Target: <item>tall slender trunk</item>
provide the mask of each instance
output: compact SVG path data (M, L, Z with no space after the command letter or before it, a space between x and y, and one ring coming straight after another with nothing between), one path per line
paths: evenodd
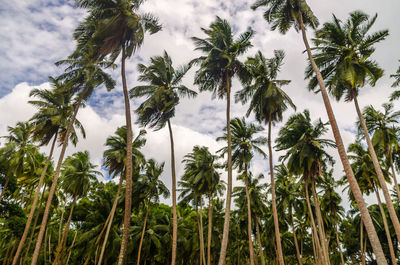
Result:
M140 263L140 259L142 246L145 232L148 216L149 211L149 207L150 201L147 202L145 217L143 223L143 227L142 231L139 245L137 261L137 265L141 264ZM102 264L100 263L100 261L98 265Z
M294 237L294 241L296 250L297 257L299 264L299 265L303 265L302 258L302 254L301 256L300 252L297 239L295 228L294 221L293 213L291 211L290 214L291 222L293 237Z
M120 178L117 193L116 193L112 208L108 218L106 221L107 225L107 229L106 232L102 246L101 251L99 258L98 265L101 265L101 261L102 262L105 249L108 239L114 216L116 210L117 204L123 181L123 177L121 174ZM100 240L101 234L103 232L101 232L97 241L96 242ZM108 219L108 224L107 222Z
M279 227L277 208L276 204L275 183L274 175L273 158L273 153L271 141L272 122L271 120L272 118L270 114L268 124L268 139L269 159L270 175L271 191L272 199L271 197L273 215L274 225L275 236L276 240L277 252L279 263L280 265L284 265L283 253L281 243Z
M251 210L251 205L249 192L248 187L248 174L247 165L245 165L245 190L247 202L247 210L248 228L247 226L248 234L249 245L250 259L250 264L253 265L254 265L254 253L252 239L252 235Z
M364 249L363 242L364 242L363 239L363 235L364 229L363 225L363 221L361 218L360 225L360 243L361 259L362 265L366 265L366 262Z
M62 254L63 250L63 246L64 246L66 242L72 216L75 204L76 204L77 196L74 196L71 206L70 212L68 217L67 222L65 226L61 240L57 246L56 255L54 259L53 265L56 265L60 259L60 255Z
M124 265L127 253L127 247L129 235L130 221L131 216L132 200L132 136L132 131L131 110L126 79L125 66L126 55L125 54L125 45L122 46L121 70L121 74L123 89L125 107L126 127L127 136L126 137L126 149L127 151L126 156L125 175L126 183L125 188L125 199L124 222L123 233L120 251L118 261L118 265Z
M256 230L257 234L257 238L260 250L260 254L261 262L262 265L265 265L265 260L263 250L261 239L259 227L258 218L256 214L255 216ZM302 265L301 263L300 265Z
M360 122L368 147L369 153L371 157L374 167L375 171L376 171L380 186L383 192L386 203L391 220L395 229L398 241L400 242L400 223L395 210L389 191L387 187L385 178L380 165L374 148L368 132L364 118L359 107L357 96L354 97L354 102L356 109Z
M325 260L324 254L322 250L320 241L317 230L313 214L311 206L309 194L308 190L309 182L310 181L306 180L306 185L305 189L306 197L306 201L309 213L310 220L312 228L314 235L316 246L319 256L323 265L327 265L326 262L326 258Z
M36 265L37 263L44 234L48 218L50 211L51 203L55 192L60 171L63 160L68 143L69 136L74 122L80 106L86 93L88 92L90 86L86 86L84 90L81 93L76 104L73 115L70 120L62 143L62 147L57 164L52 183L49 193L44 212L42 220L40 229L36 243L31 263L31 265Z
M320 206L316 191L315 185L315 181L311 180L312 191L314 202L316 212L318 227L319 234L322 248L322 250L324 253L325 263L329 265L330 265L330 258L329 254L328 243L326 239L326 235L324 229L324 225L320 208Z
M213 208L213 204L212 195L210 194L208 195L209 201L208 208L209 206L208 213L208 225L207 250L207 265L211 265L211 248L212 230L212 224Z
M77 234L77 231L75 231L75 233L70 249L70 251L67 258L66 265L68 265L70 257L72 253L72 250L74 246Z
M176 176L175 163L175 159L174 142L172 129L171 124L169 119L167 122L169 131L171 152L171 162L172 184L172 191L173 213L173 231L172 250L171 261L171 265L175 265L176 261L177 243L177 232L178 227L177 212L176 191Z
M8 246L6 250L6 252L4 256L3 257L3 263L1 264L5 265L7 261L8 255L9 257L9 252L11 248L11 244L7 244Z
M204 247L203 225L203 207L202 196L200 196L200 218L199 216L200 224L200 243L201 251L202 255L203 265L206 265L206 261Z
M389 156L390 163L392 174L393 179L394 181L396 192L399 201L400 203L400 190L397 180L396 172L394 167L393 160L393 155L391 150Z
M20 241L16 252L12 262L12 265L16 265L20 256L24 244L29 232L30 227L36 207L39 198L40 192L48 166L52 158L53 153L58 134L57 132L54 136L49 155L47 159L44 167L41 173L41 175L39 181L31 207L30 211L24 230L23 234ZM28 247L27 253L29 252L29 248ZM0 197L0 202L1 200L1 195Z
M48 250L49 260L49 264L53 263L52 262L51 257L51 233L49 233L48 242ZM48 228L46 228L46 233L48 232ZM46 241L46 238L43 240Z
M224 265L225 263L226 256L229 237L230 210L231 208L232 186L232 154L231 139L230 116L230 104L231 98L230 78L228 72L226 72L226 77L227 90L226 113L227 142L228 149L227 150L228 155L227 168L228 172L227 187L226 203L224 220L223 235L221 245L220 255L219 258L218 265Z
M64 198L63 206L60 219L59 223L58 234L58 239L57 244L59 244L61 240L62 230L62 229L64 218L66 203L65 199Z
M299 14L299 24L301 29L303 41L304 42L309 60L315 73L320 87L321 93L335 140L340 158L350 187L356 201L366 228L369 239L374 253L375 253L378 265L387 265L387 262L384 253L374 226L356 179L353 172L347 156L346 151L341 136L330 102L323 78L313 58L307 38L304 24L302 14Z
M321 262L319 260L318 252L317 252L315 244L314 231L315 230L311 229L311 238L313 250L314 258L314 263L320 265L321 265Z
M200 246L202 246L201 233L202 228L201 230L200 220L200 216L196 205L197 222L198 226L199 248L199 265L203 265L203 251L204 249Z
M389 247L389 250L391 258L392 264L395 265L397 264L396 257L394 249L393 244L391 237L389 228L386 216L384 209L382 205L381 199L378 191L376 187L374 187L375 193L377 198L378 204L381 214L383 222L386 235Z
M341 265L345 265L345 263L342 250L340 243L338 230L338 226L336 217L336 213L335 212L334 225L335 225L335 229L336 239L340 255L341 261Z

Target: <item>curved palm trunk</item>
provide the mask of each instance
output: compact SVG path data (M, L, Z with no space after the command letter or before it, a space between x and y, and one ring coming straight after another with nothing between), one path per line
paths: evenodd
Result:
M391 260L393 265L395 265L397 264L396 257L394 249L393 244L390 233L386 216L384 209L382 205L381 199L378 190L375 188L374 188L378 203L379 207L381 213L385 231L389 247L389 249Z
M218 265L224 265L227 251L227 247L229 238L229 234L230 212L231 207L232 187L232 153L231 140L230 117L230 94L231 96L230 79L228 73L226 73L227 95L226 115L227 141L228 149L227 149L228 157L228 161L227 168L228 172L227 187L226 203L224 220L223 235L221 245L221 249L219 258Z
M271 190L272 200L271 198L272 206L274 225L274 227L276 242L278 260L280 265L284 265L283 253L281 244L279 226L277 210L276 202L275 185L274 174L273 159L273 155L271 141L271 136L272 126L271 115L269 116L268 129L268 142L269 156L270 178L271 186Z
M73 115L70 120L62 143L62 147L57 164L52 183L49 193L44 212L42 220L40 229L36 243L31 263L31 265L36 265L37 263L44 234L48 218L50 211L51 204L55 191L61 167L67 146L70 133L74 122L75 122L76 116L83 100L83 98L90 88L87 85L80 95L76 104Z
M349 185L356 201L366 228L369 239L374 253L375 253L378 265L388 265L381 245L377 234L360 189L356 180L347 156L346 151L341 136L330 102L323 78L312 56L311 49L308 42L303 21L302 14L299 14L299 24L301 29L303 41L305 45L308 57L313 69L316 74L317 80L320 87L321 93L335 140L340 158L349 183Z
M312 191L315 207L317 219L318 226L318 230L320 238L322 249L324 253L325 263L329 265L330 265L330 259L329 254L328 243L326 239L326 235L324 230L324 226L321 213L319 201L316 193L315 182L314 180L311 181L312 187Z
M345 265L345 263L342 250L340 243L338 230L338 226L336 216L336 212L335 214L335 218L334 220L336 239L339 251L341 260L341 265Z
M399 202L400 202L400 191L399 186L397 181L397 177L396 175L394 166L393 161L393 156L392 152L390 152L389 157L392 174L392 176L394 181L396 192Z
M300 252L297 239L295 228L294 222L294 218L292 212L290 212L291 223L293 236L294 237L294 241L295 245L297 258L299 263L299 265L303 265L302 260L302 254L301 256Z
M260 249L260 253L261 263L263 265L265 265L265 260L263 250L261 239L259 227L257 214L256 216L255 214L255 219L257 235L257 238ZM301 263L300 265L302 265Z
M70 212L68 217L67 222L65 226L61 240L57 246L56 255L54 259L53 265L56 265L60 259L60 255L62 254L64 245L66 244L67 237L73 212L75 204L76 204L77 196L74 196L73 203L72 201Z
M204 244L203 227L203 220L202 222L203 216L203 209L202 196L200 196L200 214L199 218L200 228L199 232L200 238L200 244L202 259L204 265L206 265L205 253L204 248Z
M249 246L250 258L250 264L253 265L254 265L254 253L252 239L252 232L251 213L251 205L248 187L248 178L247 165L245 165L245 190L247 202L247 207L248 227L247 226L248 233Z
M399 242L400 242L400 223L398 218L386 184L386 180L385 179L381 168L374 148L368 132L364 118L360 110L357 98L358 96L354 97L354 101L356 109L364 134L368 147L369 153L371 157L379 182L381 188L383 192L386 203L391 220L395 229L396 235Z
M212 225L213 207L213 201L210 193L209 195L209 201L208 208L209 206L208 213L208 225L207 250L207 265L211 265L211 248L212 230Z
M106 224L108 221L105 237L103 242L101 251L98 263L98 265L101 265L106 245L108 240L109 234L112 224L113 220L117 205L118 200L122 185L123 181L123 177L121 175L120 178L117 192L115 196L115 197L111 211L109 215L109 217L106 221ZM101 235L104 230L100 233L100 235L97 241L96 242L100 240Z
M127 143L126 150L127 150L125 170L125 177L126 181L125 190L125 199L124 222L123 233L120 251L118 261L118 265L123 265L125 262L127 252L127 248L129 233L131 215L132 201L132 136L132 128L131 113L130 104L127 86L125 70L125 47L123 44L122 50L121 69L121 73L123 89L125 107L126 125L127 132L126 143Z
M12 265L16 265L20 256L24 244L29 232L30 227L39 197L40 193L40 190L44 181L44 178L47 171L47 169L52 158L53 153L58 134L56 133L53 140L48 158L47 159L39 180L39 183L36 189L35 195L32 203L30 211L24 230L23 234L20 241L16 252L12 262ZM27 254L29 251L30 243L29 246L27 250ZM0 202L1 200L1 195L0 197ZM39 206L39 210L40 212L40 208ZM33 230L32 233L33 235Z
M169 131L171 148L171 160L172 182L172 190L173 212L173 231L172 250L171 265L175 265L176 261L177 241L177 230L178 226L177 215L176 191L176 178L175 161L174 142L173 138L173 134L171 124L169 119L167 122Z
M141 250L142 248L143 240L146 227L147 219L148 219L149 207L150 202L147 203L147 204L145 217L143 223L143 227L142 231L139 245L137 261L137 265L141 264L140 263ZM99 259L99 265L101 264L101 261Z

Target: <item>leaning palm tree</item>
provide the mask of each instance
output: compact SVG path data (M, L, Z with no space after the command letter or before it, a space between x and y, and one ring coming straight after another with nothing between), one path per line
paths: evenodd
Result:
M308 60L310 61L313 71L315 72L322 97L327 113L337 147L339 155L351 189L354 194L357 204L360 210L373 251L376 255L378 265L387 264L380 242L367 208L360 189L355 178L350 165L343 142L330 101L323 77L313 57L306 33L306 27L316 28L319 24L318 20L305 0L257 0L252 7L254 9L265 6L267 9L264 14L266 21L272 24L271 30L277 29L283 34L287 33L293 26L297 31L301 31L304 44L307 52Z
M224 226L218 265L223 265L225 261L228 243L232 188L232 150L231 141L230 118L231 82L233 77L237 76L244 81L248 79L248 73L243 64L238 57L243 54L252 46L250 40L255 32L250 29L239 35L238 39L234 39L232 29L228 21L222 19L217 17L215 21L211 23L209 29L201 29L208 36L204 39L196 37L191 38L194 42L197 50L201 51L204 55L193 60L192 63L198 64L200 67L196 72L194 83L200 86L200 91L213 91L213 97L217 96L221 99L226 96L226 118L227 140L227 155L228 159L227 166L228 176Z
M75 204L78 199L84 197L90 189L91 182L95 180L97 176L102 174L100 172L95 170L96 166L91 163L89 157L88 151L75 153L71 156L66 158L65 162L63 163L62 176L62 182L61 184L65 192L69 194L72 198L72 201L69 216L65 225L62 237L57 247L56 253L53 265L59 264L60 259L62 263L62 258L65 247L70 224Z
M130 90L130 97L147 97L145 101L137 108L138 120L137 122L143 126L148 126L157 130L162 129L167 123L169 131L171 150L172 191L173 211L173 231L172 254L172 265L174 265L176 261L177 235L177 229L178 225L177 220L176 197L176 183L175 160L174 141L170 119L175 116L175 107L179 104L180 96L194 97L198 94L181 83L186 73L190 68L189 66L183 66L176 69L173 67L171 57L164 51L163 56L156 56L151 58L151 63L148 67L143 64L138 64L138 69L141 74L138 81L146 82L146 85L137 86Z
M157 19L150 14L140 14L139 9L144 0L118 0L114 1L102 0L76 0L76 6L88 9L89 13L88 17L77 28L74 35L78 42L78 49L89 45L93 46L95 58L101 59L108 55L113 63L121 54L121 75L124 98L127 133L127 143L132 142L132 128L131 113L125 69L126 59L131 57L144 42L144 34L149 31L151 35L157 32L161 29ZM123 265L126 258L132 203L132 160L131 162L132 151L129 143L127 144L126 179L124 229L118 264Z
M328 91L339 101L344 95L346 101L354 101L355 106L361 127L363 133L380 183L397 236L400 242L400 223L397 216L372 142L363 116L359 106L358 99L359 91L366 84L374 86L379 78L383 75L383 71L374 60L370 57L375 49L373 45L385 39L388 35L388 31L384 30L368 34L369 29L374 25L377 15L370 19L368 15L360 11L351 12L350 17L344 23L334 16L333 21L325 23L322 28L317 31L314 41L315 45L313 56L317 65L321 70L322 77L324 78ZM318 83L311 65L306 69L306 77L311 79L309 85L309 89L314 90Z
M69 120L73 112L75 107L72 103L72 95L64 92L59 92L65 87L65 83L52 77L49 78L51 82L52 90L33 89L30 93L31 98L33 96L37 98L36 100L31 100L28 102L39 109L30 120L33 126L32 137L32 141L38 141L40 146L47 146L52 141L48 157L41 172L41 175L37 186L23 234L21 238L16 252L13 259L13 265L17 264L21 252L28 234L33 217L47 170L52 158L57 138L60 143L65 135ZM84 139L85 137L85 132L82 125L76 118L74 122L74 127L71 128L70 136L70 140L75 146L78 140L76 130L79 129Z
M276 205L275 185L275 181L273 161L272 137L272 125L282 120L283 113L289 107L296 108L288 95L282 90L282 86L290 83L290 80L278 80L276 79L282 65L284 57L284 52L280 50L274 52L274 57L270 59L265 58L260 51L253 57L249 58L246 62L246 66L250 72L251 78L250 82L245 83L244 88L235 95L237 101L244 103L251 101L247 113L247 117L252 112L255 114L256 120L260 123L268 124L268 138L269 160L270 177L272 200L272 209L273 215L275 236L278 258L280 265L284 264L283 254L280 237L278 217Z
M245 189L247 204L248 232L249 241L250 263L252 265L254 264L254 253L252 239L252 213L248 182L248 176L250 163L256 152L265 158L266 156L265 152L260 148L267 143L267 138L262 136L255 137L256 135L264 130L263 127L252 123L246 123L245 118L233 118L230 123L232 135L232 162L233 168L241 172L245 183ZM217 140L227 140L227 136L226 134L222 137L218 137ZM225 147L220 150L224 155L227 151L227 148Z

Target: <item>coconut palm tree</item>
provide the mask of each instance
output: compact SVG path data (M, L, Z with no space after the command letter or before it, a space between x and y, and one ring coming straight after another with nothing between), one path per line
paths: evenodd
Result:
M308 58L315 73L323 100L327 113L342 164L352 191L354 193L356 201L361 212L362 217L374 252L377 257L377 261L378 265L387 264L380 242L361 192L351 168L342 139L330 101L323 77L313 57L306 33L306 27L310 27L314 29L319 25L318 20L305 0L257 0L252 7L254 9L265 6L267 9L264 14L266 21L272 24L271 30L278 30L283 34L287 33L294 25L296 31L301 31Z
M369 57L373 54L375 44L385 39L388 35L388 31L384 30L368 34L369 29L374 25L377 15L370 19L368 15L360 11L354 11L346 21L342 22L334 16L333 21L325 23L322 28L317 31L314 41L315 45L313 56L317 65L321 70L322 76L326 82L328 91L339 101L344 95L346 101L354 101L355 107L368 148L388 207L391 219L394 225L398 239L400 240L400 223L396 214L380 165L363 116L359 106L358 99L359 90L366 84L375 85L377 80L383 75L383 71L376 62ZM311 79L308 89L315 89L317 82L314 72L310 65L306 71L306 77Z
M85 46L90 45L94 46L94 54L95 58L102 59L108 55L113 63L121 54L121 74L124 98L127 133L127 143L132 142L132 128L131 113L125 69L126 59L131 57L142 45L144 41L144 34L149 31L151 35L157 32L161 29L157 19L150 14L140 14L139 9L144 0L119 0L115 1L101 0L76 0L76 6L88 9L89 13L88 17L77 28L74 35L78 42L78 49ZM124 232L121 246L121 250L118 264L122 265L126 257L132 204L131 200L132 190L132 158L130 143L127 147L126 185L125 202Z
M279 264L284 265L283 253L280 238L279 225L276 206L275 181L272 148L271 142L272 140L272 125L282 120L283 112L290 107L295 108L295 107L289 96L281 89L282 86L290 83L290 80L278 80L276 79L283 62L284 56L284 52L280 50L274 52L274 57L270 59L265 58L259 50L255 57L248 58L246 65L250 73L251 78L250 82L245 83L244 88L235 95L237 101L241 101L243 104L250 100L249 108L247 112L247 116L252 112L255 114L256 120L260 123L268 124L268 138L269 160L269 164L271 180L272 208L277 249Z
M83 152L78 152L69 157L67 157L63 164L62 175L62 181L61 185L66 193L70 195L72 199L69 216L66 223L61 240L57 247L56 255L54 260L53 265L59 264L59 262L62 262L62 258L66 242L70 224L75 204L78 199L84 197L87 193L90 187L92 181L96 180L96 176L102 175L100 172L95 170L96 166L91 163L90 160L88 150Z
M251 222L252 216L251 202L250 200L248 182L247 176L249 172L250 163L255 153L262 155L265 159L266 155L260 146L267 144L267 138L262 136L256 137L256 134L262 132L263 128L252 123L246 123L245 118L235 118L231 120L230 124L232 136L231 135L232 143L232 164L234 169L238 169L239 172L243 173L243 179L245 183L246 198L247 204L248 229L250 260L250 264L254 265L254 253L252 239L252 232L251 234L252 226ZM227 140L227 136L226 134L222 137L218 137L217 140ZM224 154L228 151L226 146L219 151Z
M151 63L149 66L142 64L138 64L138 71L140 72L139 81L146 82L146 85L137 86L130 90L130 97L148 97L135 111L138 115L138 123L143 126L148 126L157 130L162 129L167 123L169 131L171 150L172 189L173 213L173 232L172 255L172 265L176 263L177 233L177 228L176 191L175 153L174 148L174 141L170 119L175 116L175 108L179 103L180 97L194 97L198 94L181 83L182 79L190 68L189 66L182 66L176 69L173 67L171 57L164 51L163 56L155 56L150 59Z

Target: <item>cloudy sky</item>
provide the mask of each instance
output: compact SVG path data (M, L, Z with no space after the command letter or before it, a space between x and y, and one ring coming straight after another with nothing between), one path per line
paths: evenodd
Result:
M230 22L236 34L243 32L248 26L257 32L252 42L254 47L248 52L249 56L260 50L268 57L272 56L274 49L282 49L287 53L279 78L293 80L285 89L297 106L297 111L309 109L313 119L321 118L328 121L320 95L315 95L307 90L304 75L306 60L301 36L293 30L284 35L270 31L268 24L262 19L262 10L253 11L249 8L253 1L232 0L228 1L212 0L149 0L142 6L142 11L152 13L158 17L163 26L163 30L155 35L146 37L144 45L127 63L128 87L138 85L136 67L137 63L147 63L151 56L159 55L165 50L170 54L175 65L184 64L198 55L190 38L191 36L204 37L199 27L207 27L218 15ZM14 126L17 121L25 121L31 117L35 109L27 103L29 91L35 87L48 88L47 76L57 76L62 70L53 63L65 58L73 51L75 44L72 38L72 32L79 22L83 20L86 12L74 8L73 1L17 0L19 1L3 1L0 11L0 91L0 135L6 135L7 126ZM385 75L374 88L366 87L361 91L359 102L363 106L371 104L378 108L385 102L392 91L389 75L395 72L398 66L400 34L395 10L400 10L400 2L395 0L376 1L372 0L309 0L308 2L321 23L331 20L333 14L342 19L346 19L349 12L360 9L371 15L379 14L376 24L372 30L389 29L390 36L384 41L378 44L374 57L385 71ZM178 175L182 174L181 158L192 149L194 145L206 145L214 152L223 145L214 139L221 135L225 122L225 102L220 100L211 100L211 94L203 93L194 99L183 99L177 109L176 116L172 121L176 146ZM78 118L84 125L87 133L87 138L80 141L76 149L70 147L67 153L71 154L78 150L89 150L93 162L100 165L104 148L105 139L125 122L121 84L118 68L110 72L116 80L118 85L114 91L108 92L103 88L99 88L91 98L88 107L80 111ZM165 128L154 133L148 130L147 143L143 151L148 156L167 163L162 179L170 188L169 144L168 132ZM346 146L354 140L356 114L352 103L332 103ZM252 166L254 173L267 173L267 161L257 158ZM240 117L245 114L247 107L240 104L233 104L231 117ZM341 164L335 150L331 150L331 154L336 158L335 173L338 178L342 176ZM199 89L192 85L195 68L185 77L185 84L195 90ZM241 88L236 80L233 85L234 92ZM278 124L273 134L275 137L282 124ZM140 102L135 100L132 104L134 109ZM284 117L291 115L295 111L288 111ZM140 129L135 125L134 132ZM274 161L280 156L275 154ZM309 30L309 38L313 35ZM332 137L330 133L326 137Z

